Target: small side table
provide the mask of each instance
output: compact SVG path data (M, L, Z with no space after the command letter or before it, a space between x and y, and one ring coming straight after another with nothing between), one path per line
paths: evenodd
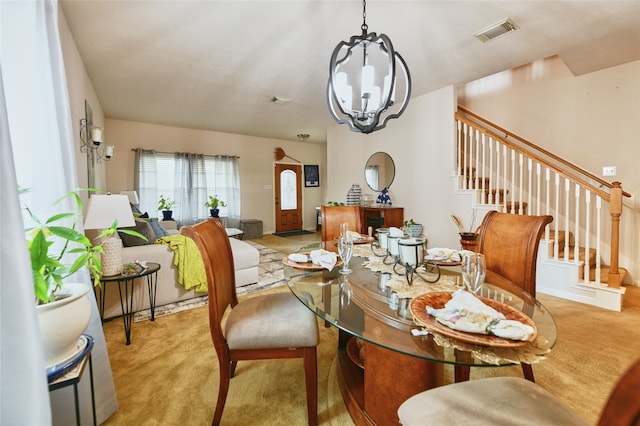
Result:
M91 398L93 421L93 425L97 426L95 407L95 400L93 375L91 354L94 343L94 339L88 335L82 335L86 341L86 345L76 357L68 361L54 370L48 373L48 384L50 392L62 388L73 385L74 389L74 397L76 422L77 426L81 426L78 391L77 386L81 379L87 362L89 365L91 393Z
M101 281L103 284L100 288L100 315L102 320L104 316L104 310L105 288L107 283L112 282L117 282L118 286L126 339L126 345L130 344L131 327L133 318L133 288L135 280L142 277L147 277L147 285L149 297L151 316L151 321L155 321L155 305L157 286L157 273L161 266L157 263L147 262L146 268L134 274L126 275L121 274L101 277Z
M225 228L227 235L231 238L241 239L242 236L244 232L241 230L237 228Z

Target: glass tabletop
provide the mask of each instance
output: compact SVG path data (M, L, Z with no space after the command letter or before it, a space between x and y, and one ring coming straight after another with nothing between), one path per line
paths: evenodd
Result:
M402 266L397 265L394 272L392 265L384 264L381 257L375 255L368 244L354 246L354 256L348 267L354 271L348 275L341 275L336 267L332 271L297 268L285 263L285 278L290 289L297 298L318 316L339 329L356 337L391 350L428 360L460 365L481 366L510 365L521 362L535 363L545 358L556 343L557 331L553 317L541 303L519 288L504 280L489 275L479 296L507 310L530 319L538 333L532 342L498 343L488 337L469 333L471 339L460 339L440 327L425 326L424 322L416 322L411 311L413 299L415 310L418 301L425 296L456 291L461 283L459 266L440 266L440 276L435 283L428 283L415 276L412 285L407 284ZM308 252L321 247L319 243L302 248L299 252ZM434 274L422 273L430 281L438 277ZM305 297L305 293L310 294L313 300Z

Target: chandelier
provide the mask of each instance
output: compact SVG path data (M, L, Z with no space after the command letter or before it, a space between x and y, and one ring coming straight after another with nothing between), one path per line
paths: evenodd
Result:
M348 42L342 41L336 46L331 57L327 96L328 105L333 118L339 123L348 125L351 130L364 133L369 133L384 128L388 120L399 117L405 110L409 100L411 89L411 78L405 62L401 55L394 50L390 39L384 34L369 33L366 21L366 0L363 0L363 15L362 34L352 36ZM397 94L402 96L401 101L396 101Z

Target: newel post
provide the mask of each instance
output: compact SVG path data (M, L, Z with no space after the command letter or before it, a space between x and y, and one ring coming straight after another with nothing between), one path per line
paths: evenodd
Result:
M610 257L610 267L608 275L608 286L615 288L619 288L621 284L619 269L619 232L620 218L622 211L622 188L620 182L613 182L613 186L611 189L610 198L611 232Z

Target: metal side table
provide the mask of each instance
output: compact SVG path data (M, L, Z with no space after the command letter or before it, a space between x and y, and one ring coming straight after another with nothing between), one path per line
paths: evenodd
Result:
M102 286L100 288L100 315L102 320L104 316L105 285L110 282L117 282L119 291L121 307L126 339L126 345L130 344L131 327L133 318L133 286L137 278L146 277L150 305L151 317L151 321L155 321L155 305L157 285L157 273L160 269L161 265L157 263L147 262L146 267L134 274L124 275L120 274L111 276L105 276L101 277Z
M76 422L78 426L81 424L78 392L78 384L82 377L86 364L89 364L91 395L91 400L93 420L93 425L97 426L95 407L95 399L93 373L91 355L92 349L94 345L94 338L88 335L82 335L78 347L79 353L72 358L47 370L49 392L73 385Z

